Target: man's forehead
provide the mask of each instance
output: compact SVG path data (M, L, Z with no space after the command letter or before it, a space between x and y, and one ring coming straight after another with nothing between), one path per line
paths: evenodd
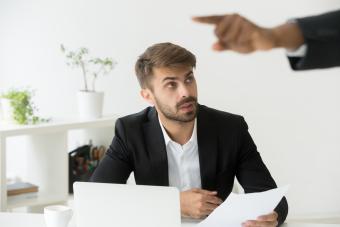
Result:
M187 76L187 74L193 71L193 67L189 66L182 66L178 67L158 67L153 69L153 75L160 79L167 77L173 77L178 78L182 77Z

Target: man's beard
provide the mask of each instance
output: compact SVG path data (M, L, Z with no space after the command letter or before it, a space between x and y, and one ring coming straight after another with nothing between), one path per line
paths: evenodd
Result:
M166 105L161 103L157 98L155 99L158 107L159 109L162 113L167 119L184 123L193 121L196 118L197 114L197 98L195 97L190 96L181 100L180 102L176 104L176 109L174 112L170 107ZM189 112L181 114L180 115L179 111L182 105L189 103L187 102L192 102L193 108L193 110Z

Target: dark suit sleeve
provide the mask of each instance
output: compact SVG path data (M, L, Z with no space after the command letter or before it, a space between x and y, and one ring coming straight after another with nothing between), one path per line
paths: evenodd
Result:
M127 180L132 170L132 167L127 146L125 131L122 122L119 118L116 122L115 131L115 135L111 144L103 159L101 161L99 165L94 172L89 181L95 182L108 183L126 183Z
M320 15L302 18L297 19L297 23L301 30L303 34L305 40L305 44L307 44L307 51L305 57L289 57L289 61L292 69L297 70L303 70L321 68L327 68L331 67L340 66L340 10L335 11Z
M257 148L252 139L248 131L248 127L246 123L242 117L240 125L241 131L239 141L240 154L238 158L238 167L236 175L238 180L246 193L258 192L265 191L270 189L277 188L276 184L269 171L263 162L261 158L259 153L257 152ZM288 205L286 199L287 198L283 198L275 209L279 216L278 219L279 224L282 224L285 220L287 216L288 212Z

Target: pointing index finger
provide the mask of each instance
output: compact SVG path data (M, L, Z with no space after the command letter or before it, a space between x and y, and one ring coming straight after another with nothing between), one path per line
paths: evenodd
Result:
M198 16L192 17L192 20L196 22L208 24L217 24L222 20L223 16L219 15L214 15L210 16Z

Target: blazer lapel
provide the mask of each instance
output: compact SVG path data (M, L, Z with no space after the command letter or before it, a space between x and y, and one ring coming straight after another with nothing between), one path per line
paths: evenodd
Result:
M161 186L169 186L168 167L167 155L166 150L165 143L161 128L159 122L157 112L155 108L151 108L150 112L148 114L148 119L149 121L144 124L143 127L146 145L146 149L148 153L151 164L152 169L152 173L154 177L154 184Z
M216 184L216 172L217 164L218 146L218 142L216 130L212 123L214 119L210 119L208 114L203 106L199 105L198 109L197 122L197 132L198 148L200 168L201 180L202 188L208 190L215 190Z

